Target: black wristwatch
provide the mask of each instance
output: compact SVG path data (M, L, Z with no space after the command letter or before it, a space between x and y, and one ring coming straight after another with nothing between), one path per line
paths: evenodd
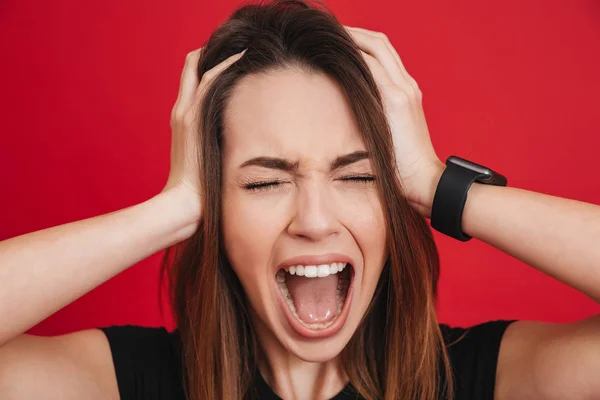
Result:
M463 211L466 202L468 190L474 181L485 184L489 184L499 186L507 186L507 180L504 176L486 167L456 156L450 156L446 161L446 168L441 176L436 189L432 206L430 222L432 228L438 231L461 241L469 241L472 237L462 232L461 224Z

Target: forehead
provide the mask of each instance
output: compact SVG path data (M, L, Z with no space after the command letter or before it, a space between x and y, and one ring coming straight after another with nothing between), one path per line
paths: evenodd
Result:
M249 75L240 80L234 89L224 115L224 129L223 157L225 163L240 163L251 157L266 156L278 156L311 163L328 162L338 155L365 149L351 110L341 90L333 79L322 73L306 72L290 69L281 69L271 71L265 74Z

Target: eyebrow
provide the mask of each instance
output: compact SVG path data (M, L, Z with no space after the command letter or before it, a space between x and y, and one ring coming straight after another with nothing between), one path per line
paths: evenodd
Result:
M244 168L250 166L257 166L265 168L280 170L287 172L296 172L298 168L299 163L290 161L282 158L262 156L250 159L241 164L239 168ZM356 151L351 153L339 156L330 163L330 170L332 171L365 159L369 159L369 153L365 151Z

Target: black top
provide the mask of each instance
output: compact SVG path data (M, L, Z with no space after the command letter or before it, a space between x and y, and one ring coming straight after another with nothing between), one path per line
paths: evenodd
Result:
M121 400L185 400L182 381L180 354L180 338L177 329L171 332L162 327L158 328L129 325L101 327L109 341ZM468 331L464 338L454 345L447 347L456 381L455 400L493 400L498 356L501 338L506 328L513 320L498 320L483 323L469 328L453 327L444 324L440 325L446 344L453 342L464 333ZM280 400L264 380L261 375L257 374L254 384L262 399L271 400ZM357 399L355 391L350 384L331 400L344 400Z

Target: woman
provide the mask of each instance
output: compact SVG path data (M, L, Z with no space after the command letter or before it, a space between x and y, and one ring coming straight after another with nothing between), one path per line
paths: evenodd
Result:
M579 399L600 397L599 370L600 329L599 317L564 325L527 321L492 321L466 329L437 324L435 302L439 267L437 251L425 218L430 218L437 186L446 167L434 153L424 119L419 88L384 35L357 28L342 27L328 11L296 0L240 8L214 33L204 47L188 54L171 120L173 134L170 177L161 193L142 203L120 211L24 235L0 243L0 319L0 393L8 399L36 398L209 399L436 399ZM597 206L511 188L474 183L462 216L462 230L520 259L600 301L598 233L600 210ZM166 247L165 267L178 330L132 326L102 327L55 337L36 337L22 333L73 300L137 262Z

